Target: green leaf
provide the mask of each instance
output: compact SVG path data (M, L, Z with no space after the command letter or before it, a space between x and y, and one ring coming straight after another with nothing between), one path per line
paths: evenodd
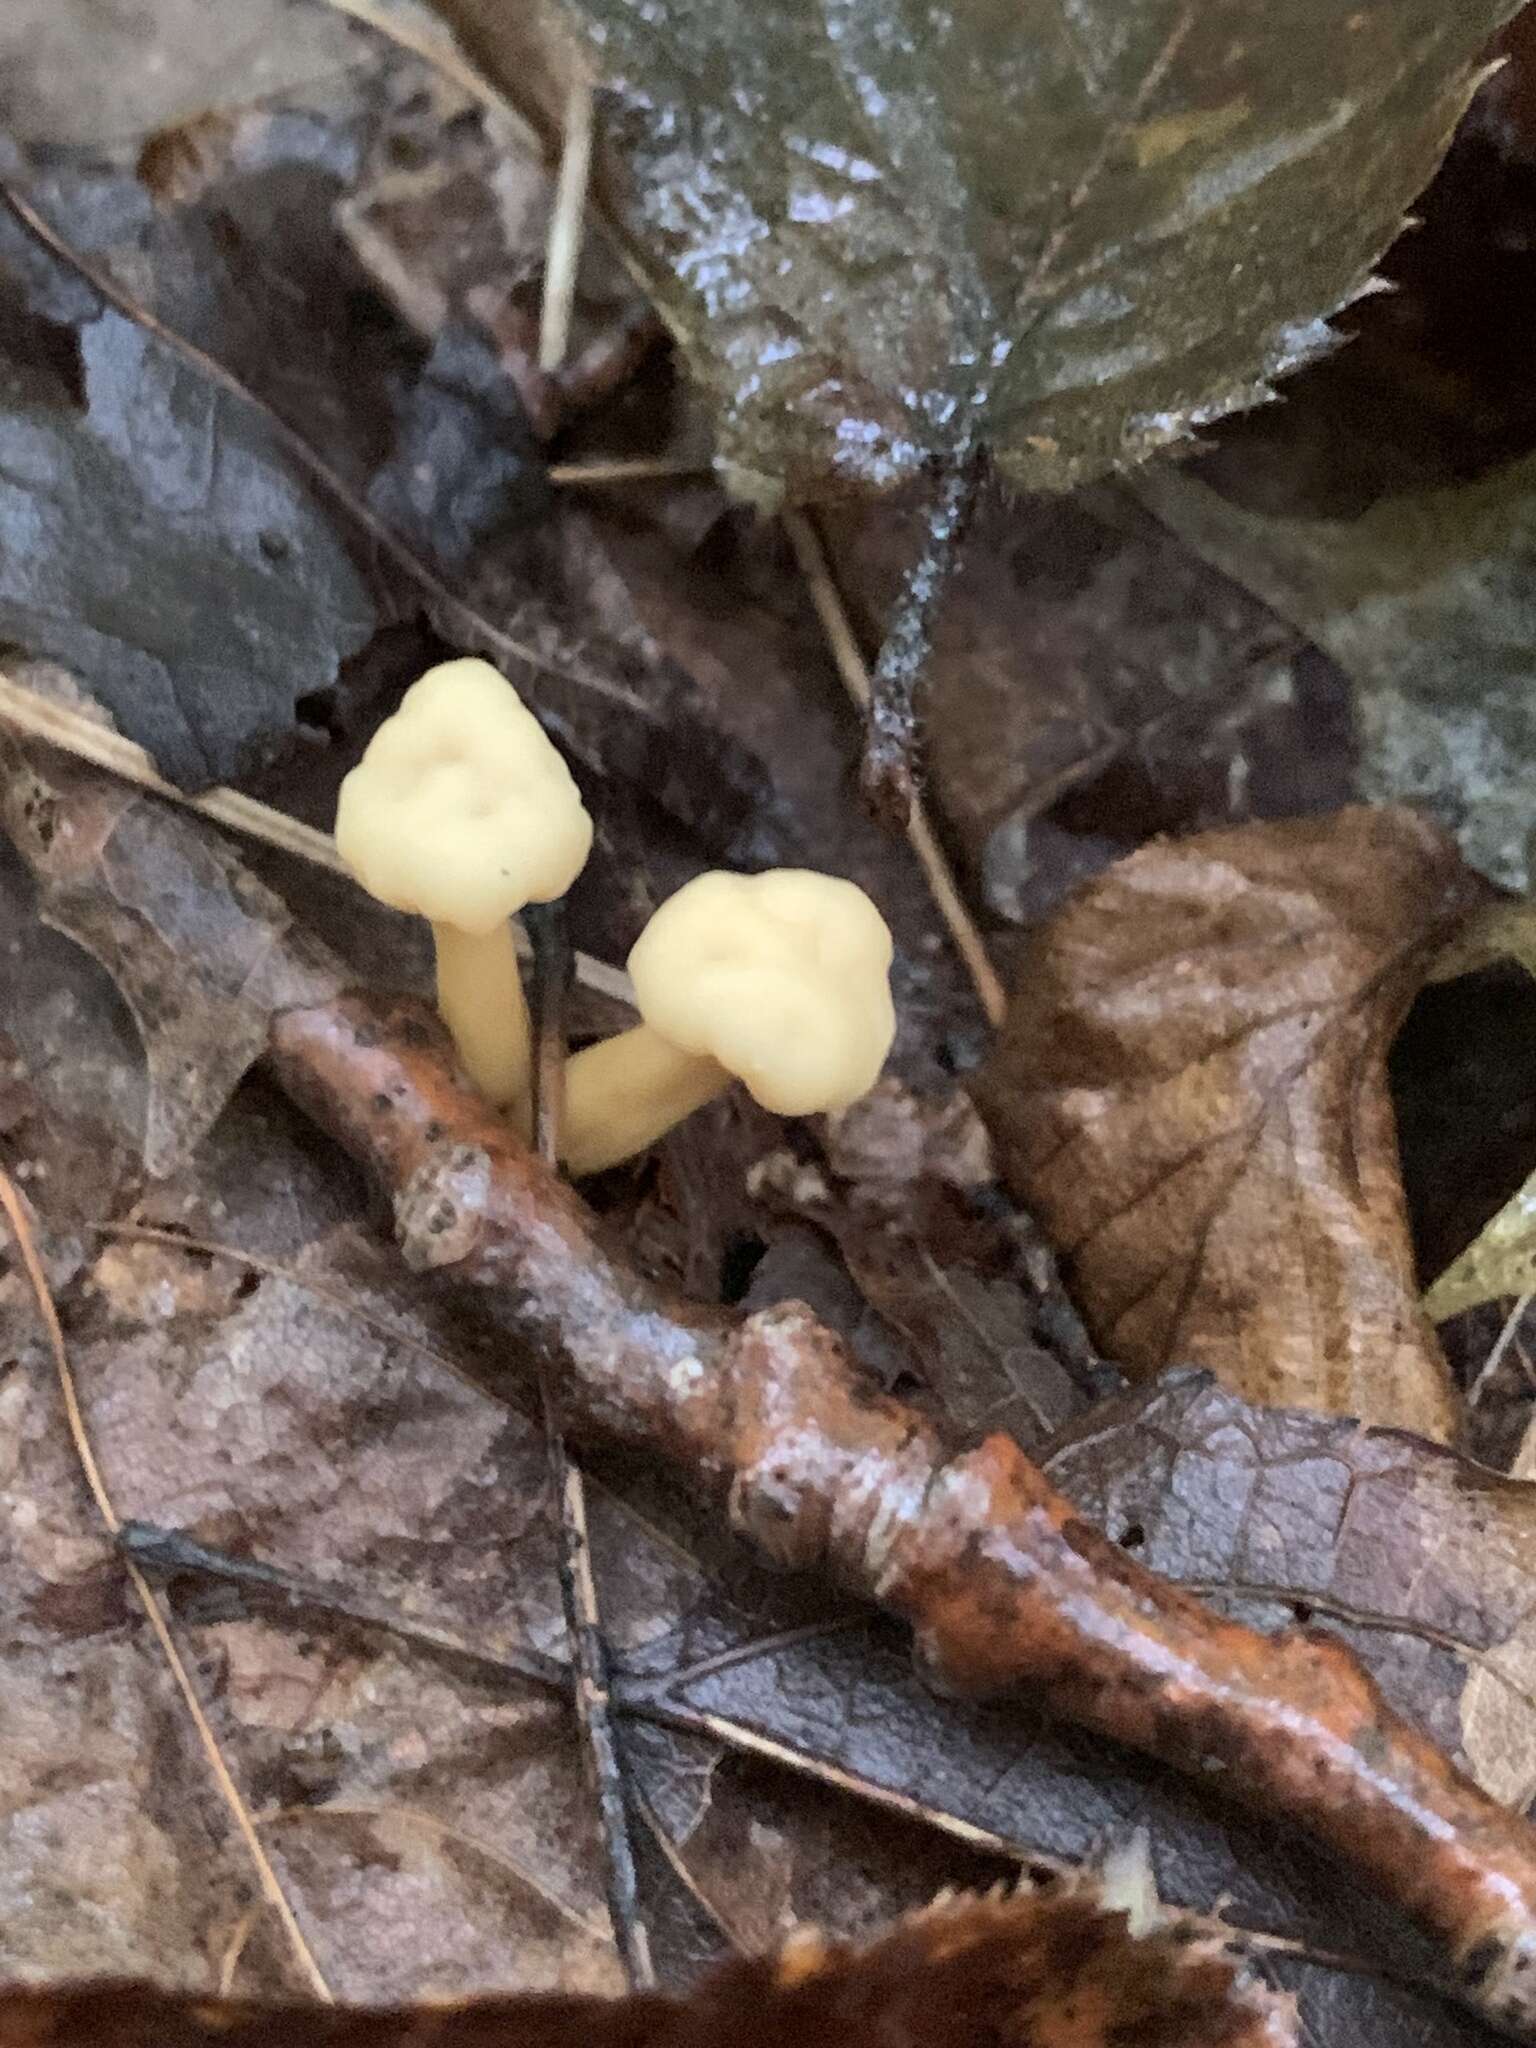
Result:
M1194 426L1264 397L1270 381L1328 344L1327 316L1356 294L1438 160L1475 81L1478 51L1513 5L1505 0L1032 0L564 0L601 80L598 194L715 406L721 461L738 486L762 497L893 486L934 458L988 443L1010 482L1064 488L1186 438ZM500 0L439 0L511 97L528 96L527 13Z
M1424 1296L1424 1308L1434 1322L1442 1322L1464 1310L1499 1298L1536 1294L1536 1177L1534 1173L1489 1221L1474 1240L1433 1283Z
M1431 1285L1422 1299L1426 1311L1437 1324L1483 1303L1536 1293L1536 1173L1532 1173ZM1471 921L1438 960L1432 979L1446 980L1479 970L1500 959L1513 960L1536 978L1536 903L1529 900L1493 902Z
M1473 482L1380 498L1353 520L1281 515L1238 505L1194 477L1169 471L1140 480L1137 495L1199 554L1265 600L1333 657L1354 681L1361 748L1360 790L1373 801L1420 801L1454 833L1467 860L1501 883L1521 889L1529 880L1528 836L1536 825L1536 691L1531 629L1532 572L1536 567L1536 458L1524 457Z

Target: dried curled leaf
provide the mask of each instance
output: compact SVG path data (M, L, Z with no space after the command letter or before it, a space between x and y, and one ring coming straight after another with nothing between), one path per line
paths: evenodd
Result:
M1390 1039L1430 960L1478 900L1479 885L1439 830L1406 810L1352 808L1326 820L1257 825L1147 846L1092 883L1038 934L1022 965L1005 1029L977 1089L1007 1176L1069 1261L1070 1277L1102 1347L1130 1368L1150 1372L1179 1359L1208 1365L1229 1386L1257 1401L1318 1408L1447 1438L1454 1418L1449 1377L1418 1304L1385 1068Z
M1141 1901L1118 1903L1118 1886L1083 1886L1036 1894L946 1899L912 1916L862 1950L827 1942L810 1931L794 1936L777 1956L725 1965L686 2003L650 1994L613 2002L581 1997L528 1998L374 2014L237 2006L132 1988L0 1993L0 2048L280 2048L538 2048L748 2048L751 2043L793 2042L796 2048L873 2040L899 2048L1105 2048L1133 2040L1143 2048L1285 2048L1296 2040L1290 2002L1263 1989L1207 1929Z
M1437 161L1472 88L1479 49L1512 8L1506 0L1299 0L1279 9L1244 0L965 0L941 10L909 0L713 0L569 0L565 8L604 86L598 190L716 408L722 462L756 495L887 487L976 439L990 444L1011 481L1062 488L1186 437L1195 425L1265 396L1269 381L1327 344L1325 317L1356 293ZM491 0L438 0L514 100L531 90L526 12Z

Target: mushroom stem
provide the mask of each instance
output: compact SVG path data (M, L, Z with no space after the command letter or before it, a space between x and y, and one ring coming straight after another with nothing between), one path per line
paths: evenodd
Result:
M531 1079L531 1035L529 1015L510 923L504 920L486 933L469 933L454 925L433 921L438 1008L452 1036L464 1068L480 1093L496 1106L508 1105L526 1093Z
M567 1063L564 1128L560 1150L570 1175L577 1178L613 1166L641 1151L729 1086L733 1076L711 1056L685 1052L644 1023L579 1052Z

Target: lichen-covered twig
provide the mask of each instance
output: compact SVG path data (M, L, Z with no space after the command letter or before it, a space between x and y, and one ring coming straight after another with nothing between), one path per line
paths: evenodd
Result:
M877 817L904 834L910 828L917 783L919 692L931 656L934 622L954 571L980 488L982 458L968 437L938 475L935 493L923 512L920 548L907 573L870 679L861 781L866 801Z
M998 1435L953 1454L917 1411L875 1390L809 1308L791 1301L744 1318L668 1296L603 1244L587 1209L456 1076L440 1027L420 1006L324 994L273 1016L266 1049L274 1076L390 1193L406 1261L495 1291L514 1335L497 1370L526 1390L542 1370L559 1377L562 1425L574 1442L618 1443L668 1461L774 1563L826 1572L911 1625L924 1664L945 1687L978 1693L1026 1687L1064 1717L1168 1762L1327 1845L1438 1940L1467 2001L1497 2025L1536 2043L1536 1828L1490 1799L1388 1704L1345 1645L1315 1630L1264 1635L1227 1619L1146 1569L1083 1520L1011 1438ZM192 818L167 811L158 828L185 848L177 884L211 890L222 867L227 897L197 907L198 950L179 949L164 971L185 981L165 998L186 1004L264 956L263 987L304 986L304 978L275 966L303 949L314 986L313 951L284 912ZM2 813L52 905L79 902L84 862L106 858L127 817L98 777L49 769L46 796L35 775L12 778L22 795Z

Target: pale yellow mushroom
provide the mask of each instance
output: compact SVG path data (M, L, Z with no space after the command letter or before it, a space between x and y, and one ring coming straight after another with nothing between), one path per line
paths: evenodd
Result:
M438 1003L469 1077L498 1106L514 1102L528 1087L531 1064L529 1019L509 919L528 903L552 901L567 891L589 854L593 827L566 764L509 682L484 660L463 657L428 670L406 693L397 712L382 725L340 790L335 836L339 854L372 896L395 908L430 920L436 949Z
M563 1156L573 1176L595 1172L636 1154L739 1077L758 1102L777 1114L800 1115L847 1106L874 1085L894 1037L895 1020L889 984L893 942L882 916L862 890L848 881L805 870L777 870L753 876L711 872L693 880L661 906L628 956L642 1025L581 1052L567 1065Z

